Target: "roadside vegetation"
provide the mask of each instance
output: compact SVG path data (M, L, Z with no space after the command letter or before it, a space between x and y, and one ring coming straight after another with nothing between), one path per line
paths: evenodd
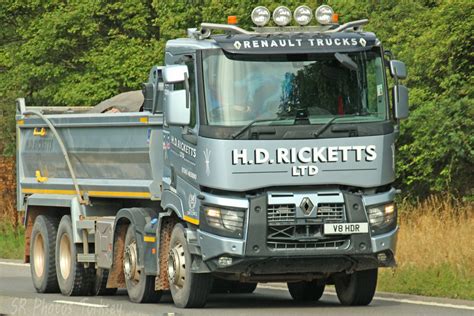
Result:
M15 225L9 220L4 219L0 219L0 258L7 259L22 259L24 254L24 228L22 224Z
M383 269L379 277L378 290L390 292L468 299L474 300L474 243L473 239L474 225L474 204L470 202L461 202L448 197L431 197L423 202L413 205L405 203L400 208L400 227L396 258L399 266L393 269Z

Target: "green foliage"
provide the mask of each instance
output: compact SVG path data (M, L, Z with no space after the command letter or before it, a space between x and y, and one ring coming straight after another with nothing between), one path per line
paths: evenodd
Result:
M24 242L25 244L24 232L25 230L23 225L13 226L10 222L0 218L0 258L9 259L22 259L24 254Z
M14 146L13 100L20 96L26 97L28 105L92 105L119 92L136 89L145 81L152 65L163 63L164 47L167 40L186 35L186 28L198 26L201 21L225 23L227 15L238 15L242 27L251 28L250 11L257 5L264 5L272 9L279 5L286 5L292 9L303 3L315 8L323 2L331 4L340 15L341 22L368 17L370 22L366 29L375 32L387 48L408 65L409 76L405 83L410 89L411 117L402 123L398 147L398 170L399 186L410 196L420 196L443 191L464 195L472 194L473 164L473 128L474 106L473 102L474 32L474 3L470 0L409 0L365 1L349 0L307 1L285 0L276 1L184 0L179 1L161 0L128 0L124 1L86 0L78 1L39 0L33 1L6 0L0 2L0 142L0 149L12 155Z
M415 266L410 266L392 269L381 269L379 275L377 291L412 294L428 296L445 297L472 300L474 299L474 277L459 267L447 263L427 268L422 268Z

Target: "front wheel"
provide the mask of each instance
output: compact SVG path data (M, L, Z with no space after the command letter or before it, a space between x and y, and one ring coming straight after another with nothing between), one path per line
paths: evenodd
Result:
M168 276L171 294L175 305L181 308L196 308L203 307L206 303L208 295L212 288L213 277L209 274L200 274L191 272L192 257L188 249L184 226L178 223L173 229L170 242L170 250L168 260Z
M290 294L295 301L318 301L323 294L325 287L325 280L314 280L309 282L307 281L295 282L291 282L287 283L288 291L289 289Z
M369 270L357 271L348 275L338 276L334 278L336 293L341 304L349 306L362 306L370 304L374 296L376 290L378 270L376 269Z
M137 243L134 226L131 223L128 227L125 239L125 246L123 260L123 267L126 286L129 298L132 302L139 303L146 303L157 302L161 299L162 291L155 291L155 276L148 276L139 268Z

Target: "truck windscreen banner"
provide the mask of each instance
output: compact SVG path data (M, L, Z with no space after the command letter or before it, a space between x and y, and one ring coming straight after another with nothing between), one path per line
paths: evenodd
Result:
M290 54L313 53L357 52L369 50L376 44L376 37L371 33L358 33L350 34L344 33L342 34L337 33L333 34L318 34L274 35L270 36L256 35L251 36L247 35L223 36L222 35L214 37L218 45L225 51L232 54Z

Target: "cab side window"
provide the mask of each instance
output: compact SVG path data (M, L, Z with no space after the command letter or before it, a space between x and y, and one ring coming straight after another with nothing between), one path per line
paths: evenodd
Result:
M196 125L196 115L197 111L196 106L197 108L196 95L196 80L195 69L194 60L190 60L185 62L185 65L188 67L189 77L190 100L191 112L191 117L189 127L193 129Z

